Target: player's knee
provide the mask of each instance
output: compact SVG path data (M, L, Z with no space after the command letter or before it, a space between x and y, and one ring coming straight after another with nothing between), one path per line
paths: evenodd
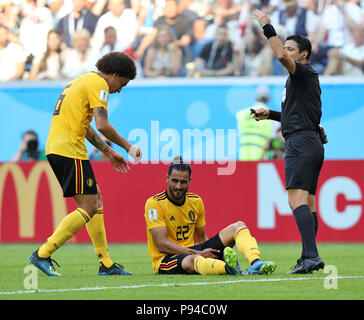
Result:
M97 212L97 209L90 209L89 215L91 219Z
M182 268L188 273L194 273L195 271L194 263L196 258L201 255L196 254L194 255L189 255L184 258L182 262Z
M293 211L297 208L302 205L306 205L308 204L307 201L305 201L301 199L292 198L294 199L289 199L289 205L292 211Z
M90 200L82 204L80 207L86 211L90 217L91 219L98 211L98 205L97 198Z
M97 213L99 207L98 204L98 194L88 195L81 194L83 195L78 195L74 196L74 200L76 201L78 207L86 211L88 215L89 215L91 219L93 215Z
M234 223L233 222L232 227L234 233L235 235L236 231L242 227L246 226L246 224L242 221L238 221Z
M288 191L289 205L292 211L293 211L297 208L302 205L308 205L309 197L308 192L304 190L298 189L288 189Z
M237 233L238 230L242 227L246 226L246 224L245 223L241 221L236 221L238 222L233 223L224 229L219 233L220 238L222 242L225 246L230 246L230 247L234 246L235 242L235 237Z

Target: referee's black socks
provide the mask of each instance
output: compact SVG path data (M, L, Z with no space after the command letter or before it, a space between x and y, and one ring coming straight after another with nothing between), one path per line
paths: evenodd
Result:
M317 235L318 227L318 221L317 212L312 212L313 217L314 221L314 226L315 236Z
M318 254L315 237L315 222L314 217L310 210L308 205L302 205L293 210L296 223L301 235L303 251L302 258L314 258L318 256Z

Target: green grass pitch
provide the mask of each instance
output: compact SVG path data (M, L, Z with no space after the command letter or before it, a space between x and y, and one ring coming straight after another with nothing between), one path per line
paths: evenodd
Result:
M40 272L34 273L26 269L29 256L40 244L0 244L0 300L59 300L91 300L95 299L120 300L261 300L279 299L298 300L304 299L321 300L364 299L364 243L351 244L337 243L333 244L319 243L319 251L328 268L308 275L288 275L287 272L296 261L302 248L298 243L277 244L269 243L259 243L263 259L277 262L278 268L272 275L235 277L227 275L212 276L190 275L154 275L146 244L109 244L109 251L114 261L124 265L126 270L132 272L133 276L97 276L98 264L91 244L65 244L53 257L62 267L56 269L61 273L62 277L48 277ZM247 260L238 252L239 261L244 270L248 267ZM35 273L36 280L29 280ZM36 284L37 290L31 289Z

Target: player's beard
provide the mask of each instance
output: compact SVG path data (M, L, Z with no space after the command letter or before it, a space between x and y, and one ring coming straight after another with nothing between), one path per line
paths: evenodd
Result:
M173 199L174 200L178 202L182 202L182 201L185 197L187 190L187 189L185 190L181 189L177 189L169 188L169 193L172 195Z

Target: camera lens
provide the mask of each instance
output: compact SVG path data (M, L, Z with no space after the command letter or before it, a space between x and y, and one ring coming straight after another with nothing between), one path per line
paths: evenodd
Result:
M30 140L28 141L27 146L28 150L33 151L37 150L38 146L38 141L35 139Z

